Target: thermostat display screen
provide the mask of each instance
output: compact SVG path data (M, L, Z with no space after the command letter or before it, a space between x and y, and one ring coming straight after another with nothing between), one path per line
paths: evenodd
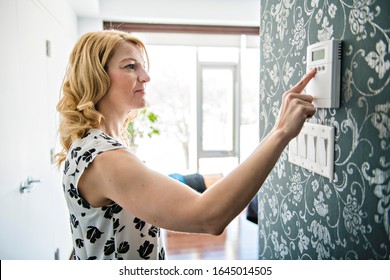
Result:
M325 58L325 49L319 49L321 50L313 51L312 54L312 61L315 61L320 60Z

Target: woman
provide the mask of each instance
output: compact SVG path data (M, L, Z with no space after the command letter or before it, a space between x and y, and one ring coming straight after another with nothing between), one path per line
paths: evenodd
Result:
M150 80L147 70L148 59L145 47L142 42L127 33L112 30L87 33L80 38L72 51L67 72L63 86L63 95L57 107L61 117L59 130L63 150L58 157L58 164L65 162L63 184L66 200L69 208L75 259L165 259L164 247L160 234L160 228L178 231L198 233L221 234L225 228L247 205L258 191L289 141L298 135L306 119L316 113L312 103L313 97L300 93L314 75L315 71L309 73L295 86L284 94L279 116L273 129L248 158L228 175L201 194L175 180L151 170L129 151L126 145L125 129L137 110L145 106L145 86Z

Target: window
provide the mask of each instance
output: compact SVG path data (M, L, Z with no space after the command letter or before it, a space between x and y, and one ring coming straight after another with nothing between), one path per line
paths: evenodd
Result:
M221 63L200 63L200 83L198 97L198 128L197 132L198 138L198 153L199 157L224 157L237 155L237 122L238 118L237 109L236 72L236 65L225 65Z

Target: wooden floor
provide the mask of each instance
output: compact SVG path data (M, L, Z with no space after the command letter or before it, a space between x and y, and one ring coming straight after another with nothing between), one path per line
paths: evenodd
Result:
M247 220L244 212L229 225L222 235L216 236L197 234L191 234L166 231L166 239L167 259L171 260L253 260L258 259L258 229L257 225Z

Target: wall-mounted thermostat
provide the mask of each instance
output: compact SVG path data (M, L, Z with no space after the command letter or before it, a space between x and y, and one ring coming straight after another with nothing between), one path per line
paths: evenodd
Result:
M315 67L317 70L316 76L310 81L306 87L306 93L314 97L313 106L320 108L338 108L340 103L340 90L341 68L342 42L341 40L329 40L316 43L307 47L307 72L311 71Z

